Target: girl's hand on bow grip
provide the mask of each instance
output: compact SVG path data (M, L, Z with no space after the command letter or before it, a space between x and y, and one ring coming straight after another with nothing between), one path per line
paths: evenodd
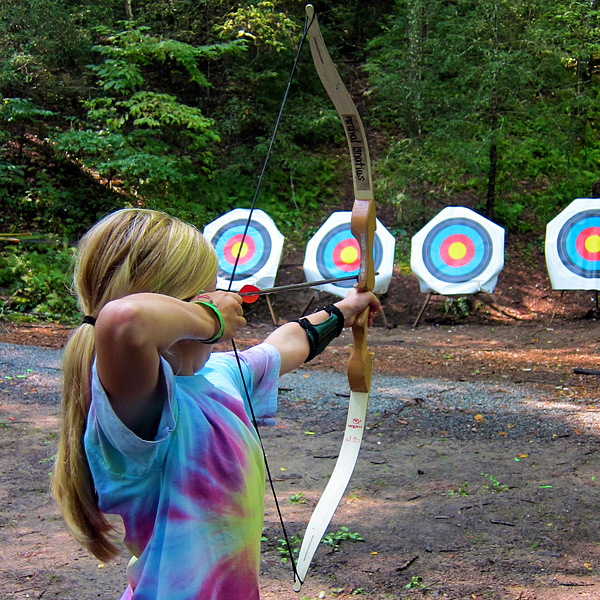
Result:
M225 341L233 339L236 336L238 329L246 325L246 320L243 315L242 298L237 293L217 291L213 292L200 294L193 299L194 302L199 301L210 302L214 304L223 318L225 327L223 335L218 341ZM215 335L220 327L220 323L216 323Z
M381 305L378 299L373 293L368 291L362 292L357 292L356 289L352 289L345 298L335 305L343 312L345 319L344 327L349 327L353 325L356 318L359 315L368 307L370 307L368 325L371 326L375 315L381 311Z

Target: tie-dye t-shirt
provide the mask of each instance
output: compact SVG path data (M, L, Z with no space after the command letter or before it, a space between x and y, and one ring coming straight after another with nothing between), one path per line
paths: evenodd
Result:
M143 441L123 425L114 412L93 368L92 399L84 441L86 453L98 495L100 508L104 513L120 515L124 522L126 547L138 560L130 565L127 572L134 600L257 600L261 537L264 515L264 463L257 434L252 424L237 361L229 352L212 355L201 372L189 377L175 376L167 362L161 361L169 394L154 441ZM263 344L239 353L256 418L268 423L276 412L280 355L272 345Z

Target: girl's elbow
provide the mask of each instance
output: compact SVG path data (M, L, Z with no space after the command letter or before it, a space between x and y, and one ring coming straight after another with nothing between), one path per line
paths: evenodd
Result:
M108 303L103 307L98 316L95 327L96 345L107 345L111 347L128 348L139 348L147 342L147 336L150 329L145 321L144 314L140 306L123 298Z

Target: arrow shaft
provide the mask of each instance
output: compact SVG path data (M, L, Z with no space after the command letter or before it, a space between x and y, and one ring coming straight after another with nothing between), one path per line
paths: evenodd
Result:
M314 287L320 285L357 279L357 275L352 275L339 278L334 278L319 280L317 281L286 285L269 288L254 292L245 292L240 294L240 296L261 295L277 292L290 291L310 287Z

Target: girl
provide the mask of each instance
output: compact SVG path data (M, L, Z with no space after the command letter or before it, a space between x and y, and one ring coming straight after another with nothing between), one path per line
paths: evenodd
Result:
M264 514L264 462L244 388L248 390L256 418L271 419L276 409L278 376L296 368L320 351L368 305L372 316L381 308L372 293L356 293L300 321L288 323L275 330L262 344L240 353L243 381L235 357L228 353L211 353L213 342L231 340L245 323L240 295L215 291L217 256L197 229L161 212L128 208L109 215L90 230L80 241L73 282L85 318L66 346L64 362L63 420L52 488L66 524L77 540L101 561L116 556L113 525L106 515L120 515L125 526L124 544L134 557L127 568L129 587L122 598L174 600L257 600L260 543Z

